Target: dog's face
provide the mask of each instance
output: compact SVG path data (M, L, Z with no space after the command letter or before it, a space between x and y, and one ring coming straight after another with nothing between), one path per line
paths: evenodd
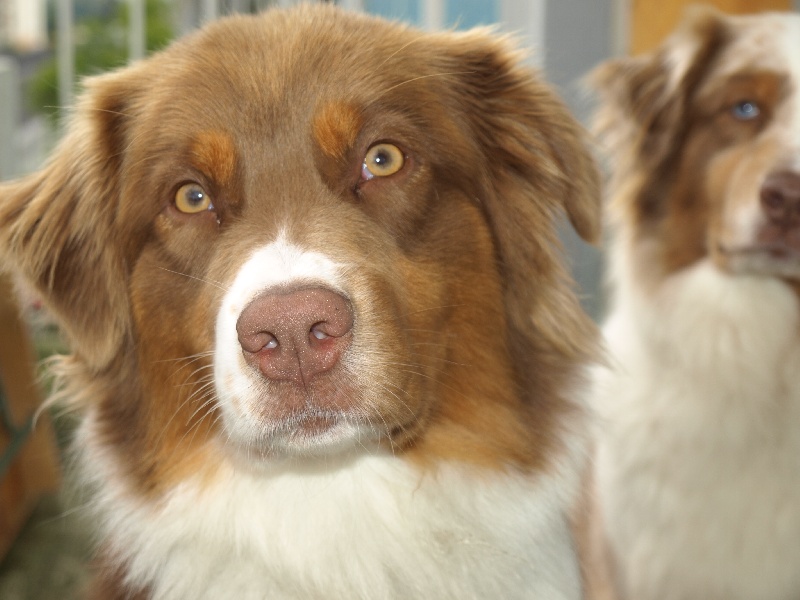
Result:
M281 455L325 455L345 449L387 447L398 451L459 428L474 435L483 427L506 427L509 447L530 445L529 423L510 425L519 394L514 385L539 376L530 361L547 365L538 387L549 395L567 369L551 368L544 355L570 365L586 350L587 333L560 270L552 223L563 207L584 237L597 237L596 174L578 128L558 101L496 40L483 33L433 35L319 6L224 20L127 70L89 81L67 138L44 171L0 189L0 248L7 261L38 286L71 336L81 381L88 382L104 436L133 457L142 478L163 469L194 469L221 446L252 459Z
M609 133L621 166L615 186L624 200L616 209L627 229L636 230L642 239L658 240L659 251L650 264L670 273L709 255L720 268L733 273L755 273L794 279L800 276L800 15L772 14L728 18L715 11L699 10L690 14L679 30L651 55L609 64L597 73L596 80L605 95L605 105L600 114L600 127Z

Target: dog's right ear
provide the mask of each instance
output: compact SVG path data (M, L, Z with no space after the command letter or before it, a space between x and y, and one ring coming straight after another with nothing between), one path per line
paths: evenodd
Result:
M136 96L135 73L130 69L88 80L70 122L66 135L42 170L19 180L0 184L0 268L11 271L33 286L64 329L73 350L95 369L101 369L111 361L129 330L126 284L129 267L120 245L117 217L120 188L120 168L126 148L133 100Z

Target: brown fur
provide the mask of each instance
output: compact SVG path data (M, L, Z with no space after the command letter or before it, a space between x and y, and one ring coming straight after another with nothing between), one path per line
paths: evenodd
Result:
M136 494L152 498L197 470L212 473L218 460L207 441L217 434L213 393L206 385L215 316L224 289L256 240L270 240L280 219L305 243L347 259L369 260L353 279L356 291L372 298L361 322L366 330L387 331L381 351L412 370L376 365L376 371L404 393L404 406L380 405L395 450L425 466L456 459L489 468L547 469L578 406L570 397L580 368L594 353L594 327L580 310L562 263L554 225L564 210L582 237L594 241L599 237L598 176L578 125L546 85L521 64L508 42L483 32L427 34L320 7L261 18L229 18L126 70L89 80L64 140L43 171L0 187L0 256L37 286L69 334L74 354L62 364L69 396L99 416L101 438ZM396 142L408 155L405 168L394 177L356 184L365 149L376 139ZM177 185L198 180L212 197L217 214L183 215L171 204Z
M208 173L209 177L219 185L224 186L230 183L235 171L236 165L238 160L233 142L227 133L214 131L206 131L199 134L193 143L191 152L193 165L202 173Z
M341 102L333 102L321 107L314 118L314 133L317 143L322 151L329 156L336 159L343 158L348 150L352 148L357 138L362 124L360 112L357 108Z

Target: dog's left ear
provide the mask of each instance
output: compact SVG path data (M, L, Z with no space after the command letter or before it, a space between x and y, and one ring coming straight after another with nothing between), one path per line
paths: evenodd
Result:
M682 21L672 34L657 48L647 54L610 60L597 67L588 75L586 83L594 90L600 101L594 119L593 128L596 134L608 147L609 155L619 174L631 168L654 175L666 169L665 177L671 178L671 155L681 149L686 130L691 124L687 116L692 94L728 36L728 18L713 6L697 5L688 8ZM647 199L646 203L653 203L653 199Z
M46 165L39 171L19 180L0 184L0 269L11 271L36 290L66 333L72 349L96 370L104 368L122 345L122 339L128 329L127 265L122 247L118 218L120 187L120 167L128 141L126 136L128 112L135 91L128 84L129 73L124 71L89 80L72 117L66 134Z
M561 347L571 354L577 349L571 343L585 338L572 330L584 325L565 270L556 228L564 211L578 233L586 242L599 242L601 231L601 178L588 142L588 135L562 102L506 39L481 30L460 34L450 34L450 55L453 61L447 68L458 75L453 109L466 115L481 162L485 166L482 203L493 231L505 282L507 311L516 328L529 332L530 337L546 337L554 347ZM538 323L531 324L532 314L537 315Z
M492 35L479 29L460 34L452 34L452 55L455 61L452 67L460 77L460 102L470 104L468 112L475 137L482 152L497 194L494 201L506 204L506 209L515 212L513 205L519 203L525 206L540 205L550 216L564 210L575 229L584 240L593 243L599 242L601 223L599 172L590 151L586 132L551 89L525 61L524 53L515 49L509 39Z

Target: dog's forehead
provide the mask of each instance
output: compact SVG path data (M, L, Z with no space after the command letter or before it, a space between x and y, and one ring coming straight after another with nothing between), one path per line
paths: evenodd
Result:
M139 70L145 77L130 78L133 86L146 87L140 117L132 121L132 143L128 146L131 163L151 166L155 156L178 156L220 184L227 182L245 165L252 172L259 165L304 165L318 149L330 160L341 161L367 127L373 137L391 136L399 120L408 125L442 120L433 111L442 101L443 78L431 77L445 72L443 53L448 37L414 30L378 19L324 10L304 19L302 10L286 14L280 11L222 20L178 43Z
M775 13L767 13L755 16L732 18L730 24L732 34L721 52L717 67L719 76L730 75L739 72L757 69L762 69L785 73L791 76L793 80L800 80L800 15Z
M383 21L358 17L351 23L339 13L330 13L325 23L296 19L286 22L286 27L278 27L273 16L268 13L260 17L233 19L209 28L173 50L171 64L157 75L163 82L160 98L148 108L148 126L162 128L165 123L180 122L195 130L224 129L242 139L251 139L256 146L277 134L288 132L287 139L298 140L297 132L311 127L316 140L328 155L337 156L361 125L360 111L370 106L392 109L395 104L402 105L402 112L425 111L425 90L430 87L430 76L444 71L430 44L417 43L434 36Z
M287 93L295 100L300 93L312 99L327 88L339 87L342 93L358 93L361 86L390 86L413 75L424 74L437 59L430 39L424 45L419 42L432 36L390 22L355 15L349 20L344 13L334 12L315 15L315 20L297 18L280 21L269 11L263 15L247 19L231 19L201 32L183 52L182 61L194 78L207 72L220 74L220 79L241 89L279 98Z
M730 18L728 42L721 50L714 65L713 76L708 78L709 84L742 74L756 75L761 72L780 79L783 90L780 126L782 136L786 137L789 145L797 145L800 134L800 90L797 83L800 79L800 15L784 13L765 13L760 15Z

